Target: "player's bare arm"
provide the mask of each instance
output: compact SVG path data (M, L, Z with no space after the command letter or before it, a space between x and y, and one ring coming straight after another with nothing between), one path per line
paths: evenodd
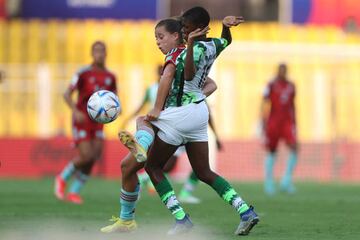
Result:
M270 113L271 103L268 99L264 97L261 102L260 111L260 117L263 130L266 125L266 123L269 117Z
M146 119L150 121L155 120L159 117L161 110L162 110L171 87L172 82L175 74L176 66L172 64L167 64L161 77L159 84L159 86L155 103L154 108L147 114Z
M244 22L244 18L241 16L227 16L222 20L223 25L221 37L226 39L228 41L228 45L230 45L232 41L232 38L230 30L231 27L239 25L239 24Z
M72 95L74 91L69 88L70 89L67 89L63 95L64 99L66 103L70 108L73 112L73 113L75 120L75 121L80 123L84 121L86 116L80 111L76 108L76 104L74 102L72 98Z
M214 80L209 77L207 77L202 90L205 96L207 97L211 95L211 94L217 90L217 85Z

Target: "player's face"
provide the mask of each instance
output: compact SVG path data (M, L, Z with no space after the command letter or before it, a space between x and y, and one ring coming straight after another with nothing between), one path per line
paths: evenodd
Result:
M106 49L104 45L102 44L97 44L93 47L92 52L92 56L95 64L102 64L102 66L105 62L106 56Z
M182 31L184 39L187 41L188 37L189 34L193 31L198 28L198 27L193 24L192 23L185 19L183 19L182 22Z
M158 47L163 54L167 54L168 52L174 48L176 48L178 44L178 34L176 33L171 33L167 31L166 30L165 26L160 26L155 29L155 36Z
M285 78L286 77L287 69L285 65L281 65L279 68L278 75L280 78Z

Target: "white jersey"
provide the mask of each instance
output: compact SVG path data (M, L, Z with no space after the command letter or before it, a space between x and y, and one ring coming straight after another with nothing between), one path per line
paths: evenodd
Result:
M184 87L184 94L195 95L195 102L200 101L206 98L202 91L203 87L212 65L222 50L224 50L228 43L226 39L211 38L206 41L199 41L195 42L194 49L194 63L197 70L193 79L188 82L185 78Z

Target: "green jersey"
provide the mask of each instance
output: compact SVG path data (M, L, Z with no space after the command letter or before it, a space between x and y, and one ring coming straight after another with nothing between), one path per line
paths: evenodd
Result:
M204 41L197 41L194 45L194 62L196 69L195 77L189 81L184 79L184 69L186 53L186 49L182 49L179 53L179 48L173 50L167 53L165 65L170 61L176 66L176 70L174 80L164 108L185 105L195 102L202 101L207 97L201 92L212 65L221 52L227 47L228 43L226 39L218 38L211 38Z

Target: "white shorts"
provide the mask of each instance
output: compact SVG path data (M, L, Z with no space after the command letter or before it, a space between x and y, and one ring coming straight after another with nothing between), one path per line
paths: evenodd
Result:
M152 121L151 123L158 128L159 128L158 135L161 140L169 144L177 146L185 144L189 142L203 142L208 141L207 127L208 125L209 113L207 105L204 100L198 104L194 103L179 107L171 107L166 109L162 111L157 121Z

